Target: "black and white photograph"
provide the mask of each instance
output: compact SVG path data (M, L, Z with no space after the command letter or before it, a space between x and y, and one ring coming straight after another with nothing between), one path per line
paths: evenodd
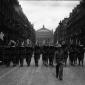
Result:
M0 85L85 85L85 0L0 0Z

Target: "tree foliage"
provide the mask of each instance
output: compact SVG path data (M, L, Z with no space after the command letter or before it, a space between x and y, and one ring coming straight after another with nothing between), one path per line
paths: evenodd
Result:
M24 39L22 40L27 39L28 39L28 38L32 40L34 43L35 37L34 38L35 35L35 30L33 28L32 24L30 23L25 15L22 10L21 6L19 4L18 0L0 0L0 31L1 31L5 32L10 39L12 38L13 39Z

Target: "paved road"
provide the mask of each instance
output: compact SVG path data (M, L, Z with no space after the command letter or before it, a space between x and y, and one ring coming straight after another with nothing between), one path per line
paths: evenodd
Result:
M24 67L18 67L20 66L14 67L8 67L8 68L4 66L1 66L0 69L0 85L85 85L85 65L84 67L78 66L74 66L74 67L67 65L67 67L64 67L64 76L63 81L61 81L57 79L56 80L55 73L55 67L46 67L42 65L42 63L41 58L39 62L39 67L35 67L34 64L34 62L32 58L31 66L29 67L26 66L26 64L25 62Z

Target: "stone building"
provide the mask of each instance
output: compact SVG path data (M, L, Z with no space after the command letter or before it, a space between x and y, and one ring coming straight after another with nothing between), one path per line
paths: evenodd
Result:
M58 43L56 42L63 44L65 43L66 45L67 41L67 28L68 18L65 18L61 21L60 22L54 33L54 44Z
M40 29L36 31L36 42L40 45L44 45L45 44L50 45L48 44L53 44L53 31L46 28L45 28L44 24L43 27Z
M80 2L80 4L75 7L70 15L68 24L67 29L68 40L70 44L72 41L72 44L81 44L85 45L85 10L84 12L85 8L85 1L83 0ZM70 43L70 41L71 41L71 42Z

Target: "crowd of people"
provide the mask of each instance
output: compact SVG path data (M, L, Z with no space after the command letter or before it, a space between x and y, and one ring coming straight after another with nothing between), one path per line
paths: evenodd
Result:
M40 55L42 55L42 61L45 66L49 66L47 65L53 66L56 59L57 63L59 60L57 59L60 58L57 53L59 52L60 55L61 53L59 51L60 47L62 50L62 54L63 52L62 58L65 65L66 65L68 57L69 57L69 62L71 65L75 65L75 64L79 63L79 66L81 63L83 67L84 55L84 47L80 45L69 45L71 46L64 45L60 46L54 45L56 46L52 45L46 45L40 46L37 44L36 43L33 47L32 45L24 46L22 42L20 46L20 43L19 45L12 41L10 41L12 42L7 45L9 46L1 46L0 49L0 61L3 61L3 65L4 64L7 66L9 66L12 61L13 65L14 66L18 65L17 64L21 66L23 66L24 60L25 59L26 59L27 65L30 66L31 61L32 57L34 57L35 65L36 66L38 66L39 58L40 60ZM57 54L58 57L59 58L55 58Z
M26 46L24 46L24 42L20 42L19 44L19 41L16 42L12 40L10 40L9 44L6 46L0 46L0 61L2 61L2 64L6 65L7 67L10 66L11 62L12 63L14 67L15 66L19 65L21 68L24 64L24 60L26 60L27 66L30 66L30 64L33 56L34 58L35 66L38 67L39 63L40 57L42 57L42 61L44 66L55 66L56 68L56 75L57 79L59 76L60 80L62 80L63 72L63 67L64 63L66 67L67 63L67 59L69 58L69 62L71 66L72 64L72 66L78 64L83 66L84 58L84 46L82 45L68 45L70 46L63 44L65 45L47 45L39 46L39 44L32 45L30 44ZM60 73L60 77L59 75Z

